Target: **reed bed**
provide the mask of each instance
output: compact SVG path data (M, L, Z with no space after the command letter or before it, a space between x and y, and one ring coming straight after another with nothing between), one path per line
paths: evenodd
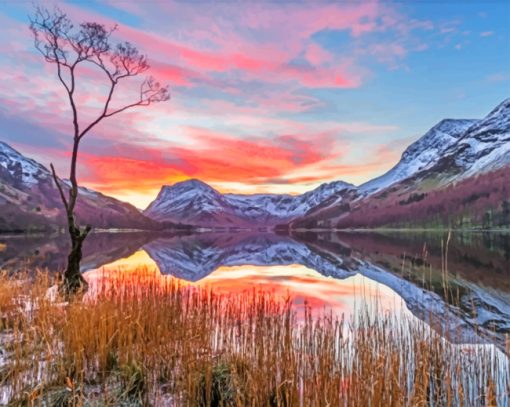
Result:
M209 289L184 286L176 279L162 279L142 270L125 278L99 279L85 297L64 303L54 294L55 281L48 273L40 273L34 278L0 276L0 400L9 405L94 406L150 405L157 406L482 406L508 406L509 382L508 359L491 346L454 346L425 325L403 315L384 314L361 310L356 317L347 319L323 312L317 314L306 308L304 318L298 320L290 297L278 298L274 294L255 290L238 295L218 294Z

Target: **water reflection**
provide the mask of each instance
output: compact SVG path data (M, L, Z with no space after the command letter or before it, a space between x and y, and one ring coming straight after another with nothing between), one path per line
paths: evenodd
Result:
M156 263L160 272L166 275L171 275L189 281L197 281L206 277L221 266L231 266L250 265L269 266L299 264L318 271L322 275L338 277L346 277L352 274L358 267L358 261L350 256L350 252L345 252L340 248L332 255L318 253L306 244L286 236L281 236L269 233L263 234L238 233L234 234L216 234L212 233L187 236L174 236L155 239L142 247Z
M327 277L314 270L298 264L288 265L255 265L221 266L205 277L199 280L181 280L181 285L211 289L216 293L238 295L254 290L273 294L277 298L283 299L291 297L298 319L303 319L305 305L319 313L333 314L339 316L343 315L348 319L360 310L375 315L376 313L399 312L403 304L401 298L390 288L358 274L342 279ZM133 255L96 269L88 271L85 275L94 292L95 287L128 280L131 273L137 273L136 284L153 284L155 280L164 284L165 280L176 278L171 274L160 274L159 264L143 249ZM144 277L139 278L141 269Z
M142 266L163 278L177 278L195 285L208 285L219 291L238 292L256 287L282 294L289 292L295 297L296 305L306 300L315 308L326 308L336 312L349 314L360 297L359 293L362 288L378 298L382 310L399 308L402 301L413 314L424 321L439 320L443 327L460 334L461 340L470 341L480 334L504 348L505 334L510 333L510 241L508 235L482 234L454 234L449 238L447 267L444 266L446 235L434 233L423 234L328 233L307 233L284 236L271 233L205 233L190 235L130 233L94 234L85 242L83 268L89 278L97 277L100 269L110 274L135 272ZM0 267L10 271L43 267L58 270L64 266L67 239L63 236L52 238L0 238L3 249L0 253ZM480 328L475 335L475 325Z
M38 268L54 271L61 271L65 266L66 258L69 248L69 239L67 235L55 234L53 235L0 235L0 243L6 246L0 253L0 268L13 272L20 271L33 271ZM141 233L93 233L88 236L83 246L82 272L114 261L121 258L129 256L146 243L154 239L154 234Z

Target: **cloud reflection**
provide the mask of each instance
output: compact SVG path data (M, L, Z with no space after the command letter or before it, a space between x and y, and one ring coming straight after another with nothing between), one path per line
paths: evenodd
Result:
M309 306L315 313L332 313L337 316L343 315L348 319L359 310L366 310L373 313L399 312L403 307L401 298L391 289L359 274L343 279L337 279L325 276L305 266L296 264L290 265L255 266L251 265L231 266L222 266L204 278L196 282L191 282L168 275L162 275L155 261L143 250L139 250L131 256L115 261L100 268L89 271L85 275L92 287L92 291L103 283L110 284L133 281L140 285L157 283L164 284L174 279L184 286L212 289L216 294L239 295L255 290L274 294L276 298L282 299L290 297L299 318L303 318L305 306Z

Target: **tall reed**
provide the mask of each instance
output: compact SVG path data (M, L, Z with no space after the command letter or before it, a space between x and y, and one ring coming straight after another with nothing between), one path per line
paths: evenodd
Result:
M507 358L490 346L455 346L424 324L409 316L379 313L361 307L354 319L325 313L315 313L307 307L303 319L298 319L291 298L282 298L256 289L242 294L218 294L207 288L189 287L172 278L160 279L150 272L140 271L125 277L99 279L86 297L65 303L50 295L55 283L47 273L39 273L35 279L0 276L0 344L0 398L12 405L51 405L74 406L92 405L263 406L507 406L510 379Z

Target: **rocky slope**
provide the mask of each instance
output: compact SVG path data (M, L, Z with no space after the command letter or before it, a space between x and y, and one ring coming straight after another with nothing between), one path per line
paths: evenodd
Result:
M480 120L462 120L446 119L437 124L422 137L406 149L397 165L383 175L364 184L359 187L360 192L369 194L377 192L396 183L412 177L424 178L429 175L436 174L445 183L458 180L496 170L510 163L510 98L504 101L499 105L484 118Z
M458 181L462 179L496 170L510 164L510 99L506 99L483 119L478 121L466 130L459 140L447 148L439 161L427 171L431 174L442 174L447 181ZM423 177L429 174L423 172L419 175Z

